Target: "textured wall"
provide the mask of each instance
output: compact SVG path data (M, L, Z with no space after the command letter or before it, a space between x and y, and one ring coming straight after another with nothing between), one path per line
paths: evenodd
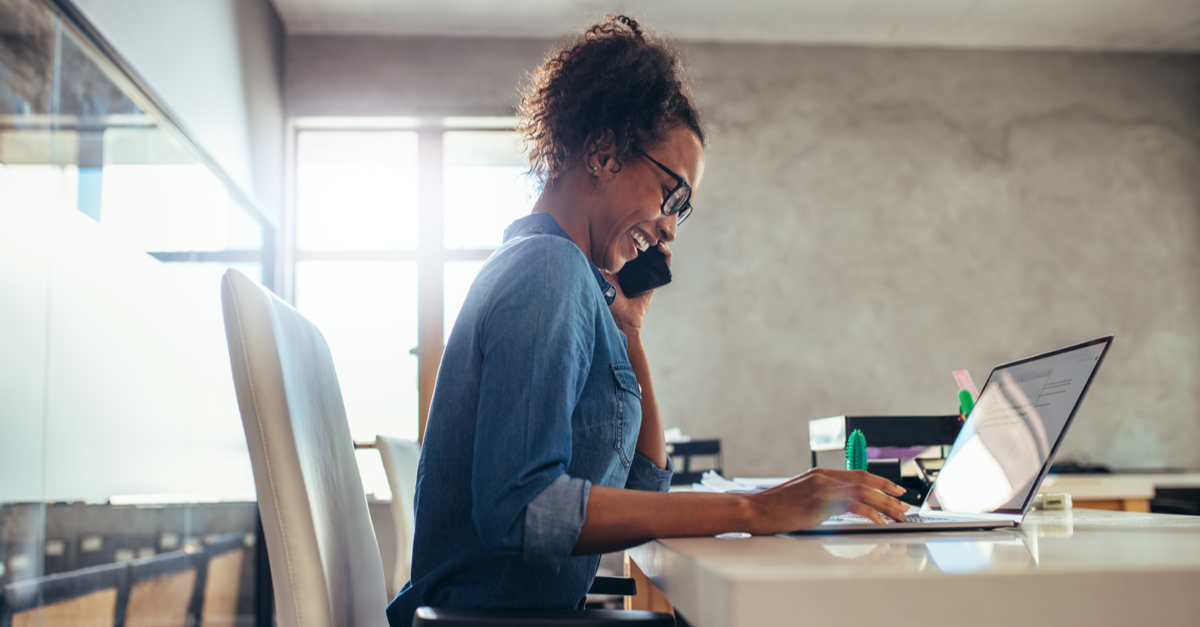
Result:
M549 42L531 40L312 36L290 36L287 41L285 72L285 106L290 116L367 115L480 115L484 116L511 115L518 100L518 91L525 74L535 69L549 49Z
M806 421L843 413L946 413L955 409L952 369L969 368L980 385L994 364L1111 332L1118 337L1061 453L1121 466L1200 466L1200 399L1193 381L1200 370L1200 67L1196 56L998 52L692 44L688 54L711 130L707 176L677 242L676 282L658 295L646 335L667 425L724 440L727 470L736 475L778 475L807 468ZM362 40L301 36L289 40L286 99L292 114L412 114L448 107L453 113L510 114L521 74L536 66L549 43L476 40Z
M805 464L807 419L845 413L949 413L955 409L952 370L968 367L980 385L994 364L1110 332L1118 338L1061 452L1121 466L1200 466L1200 405L1194 380L1200 365L1200 69L1196 57L765 47L697 46L690 57L701 78L700 99L712 127L707 181L677 246L678 285L661 293L654 318L652 347L665 414L696 435L719 435L727 442L729 465L735 473L780 474Z

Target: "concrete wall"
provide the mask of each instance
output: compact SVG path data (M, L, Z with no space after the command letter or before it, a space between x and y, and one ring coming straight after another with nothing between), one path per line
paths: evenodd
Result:
M536 68L549 49L549 42L507 39L401 38L373 37L292 36L288 38L285 86L285 105L289 116L365 115L512 115L523 76Z
M666 423L695 436L723 438L727 471L734 475L779 475L807 468L806 421L846 413L951 413L956 408L951 370L968 368L980 385L994 364L1111 332L1117 340L1060 454L1123 467L1200 466L1200 400L1194 380L1200 370L1200 67L1196 56L1010 52L698 44L689 46L689 64L698 77L698 96L711 128L707 177L676 245L675 283L657 296L646 334ZM285 99L292 115L511 114L519 83L550 48L545 41L293 37L289 38Z
M268 0L193 0L165 2L158 0L76 0L76 4L187 126L197 140L243 188L277 216L281 207L284 142L282 88L284 37L282 24Z

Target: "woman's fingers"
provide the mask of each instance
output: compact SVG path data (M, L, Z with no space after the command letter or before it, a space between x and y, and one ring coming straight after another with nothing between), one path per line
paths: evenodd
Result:
M831 516L847 512L858 514L878 524L888 524L885 516L901 523L905 520L908 506L882 490L903 494L904 490L887 480L861 471L840 471L825 469L815 469L788 480L773 488L760 493L760 497L778 504L767 509L775 513L769 517L775 521L765 526L769 531L778 528L800 528L814 525Z
M904 522L908 505L900 501L871 488L860 486L854 499L879 512L887 515L897 521Z
M791 478L767 490L767 492L783 489L803 481L815 478L823 480L855 485L866 485L876 490L896 496L901 496L906 493L906 489L888 480L861 470L850 471L821 468L815 468Z
M671 266L673 256L673 252L671 248L663 241L659 241L658 246L659 250L664 254L666 262L669 267Z
M844 484L833 489L832 493L836 500L851 503L856 503L865 507L878 514L885 515L898 522L906 521L907 505L871 487L859 484Z
M853 483L866 485L886 493L896 496L901 496L907 492L904 488L886 479L863 470L853 470L815 469L809 472L817 472L846 483Z
M851 500L847 505L847 512L859 515L869 519L873 522L879 525L885 525L889 522L883 518L878 511L859 502Z
M870 473L864 470L856 470L854 471L844 471L844 472L855 475L859 483L867 485L885 493L891 494L895 496L901 496L906 493L906 489L882 477Z

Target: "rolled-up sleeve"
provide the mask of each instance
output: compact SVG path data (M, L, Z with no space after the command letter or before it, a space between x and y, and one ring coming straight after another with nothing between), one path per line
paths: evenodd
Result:
M525 539L523 549L523 558L526 563L547 566L557 571L571 554L583 526L591 483L583 479L570 477L564 474L560 476L537 496L526 508L525 521Z
M667 467L662 469L639 453L635 453L626 483L626 488L635 490L664 492L669 491L671 479L674 471L673 463L669 455L667 458Z
M566 563L581 530L590 483L565 475L572 458L572 413L578 402L590 368L594 342L592 312L596 296L588 268L572 257L581 254L571 241L555 237L532 242L522 250L531 256L529 263L513 263L513 270L498 279L481 331L483 356L472 471L472 519L484 547L497 554L521 557L525 562L559 568Z

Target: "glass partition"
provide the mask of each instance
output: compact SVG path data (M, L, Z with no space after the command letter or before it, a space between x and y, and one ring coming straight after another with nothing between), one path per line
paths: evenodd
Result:
M171 115L66 1L0 0L0 625L55 623L84 605L119 625L126 619L124 601L140 582L131 572L177 573L195 583L162 595L162 604L183 608L188 624L270 624L270 601L254 594L266 571L259 539L253 480L230 373L219 299L220 274L232 267L271 288L274 282L274 223L174 121ZM84 603L62 592L75 580L94 587Z
M6 0L0 7L4 31L0 46L0 187L10 201L43 204L49 196L100 223L105 236L165 260L196 259L263 264L268 225L259 211L186 142L180 131L166 123L150 102L76 32L51 7L37 0Z

